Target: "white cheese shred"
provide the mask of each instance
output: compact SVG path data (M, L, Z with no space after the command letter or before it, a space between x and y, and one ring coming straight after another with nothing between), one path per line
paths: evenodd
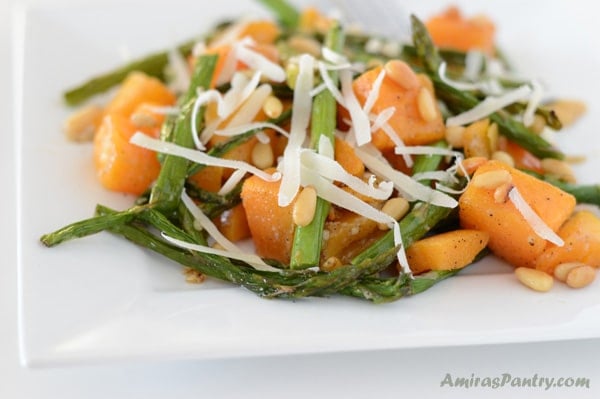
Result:
M181 196L182 202L193 216L202 229L206 231L217 243L225 249L224 251L216 250L212 248L195 244L189 243L169 237L163 234L164 238L175 244L183 247L201 252L218 254L212 251L220 251L219 255L244 261L248 263L258 270L275 271L280 271L268 265L257 255L244 253L241 249L223 235L212 221L199 209L191 198L187 194L183 189Z
M202 106L210 102L218 102L222 101L221 95L218 91L214 90L203 91L199 91L198 95L194 103L192 109L191 118L191 129L192 135L196 148L200 150L204 150L206 149L197 128L197 120L199 111Z
M343 183L358 193L379 200L386 200L391 196L393 189L393 184L390 182L382 182L377 189L372 185L347 172L339 163L326 155L319 154L309 149L303 149L300 154L303 170L310 170L312 174L317 174L327 179L337 181ZM302 179L303 186L305 185L304 179Z
M368 116L363 110L354 92L352 85L352 72L349 70L343 70L339 73L342 90L342 94L345 108L347 109L350 115L357 146L365 145L371 141L371 128Z
M409 267L404 248L398 222L390 216L375 208L353 195L337 186L313 170L303 167L302 172L303 182L303 186L311 186L315 188L318 196L334 204L373 221L384 224L394 230L394 240L395 246L399 247L397 255L398 260L402 266L404 272L411 276L412 274Z
M531 94L532 90L529 85L524 85L500 96L489 96L479 104L471 109L465 112L447 119L446 124L448 127L455 126L460 126L468 124L489 116L489 115L502 109L507 106L516 102L528 99Z
M178 93L182 93L186 91L190 85L191 79L191 75L186 60L178 50L173 48L168 51L168 56L169 66L173 76L172 80L169 85L171 89Z
M284 151L282 162L280 164L281 170L283 175L278 196L278 205L282 207L289 205L297 194L300 186L300 150L306 138L308 125L310 120L312 101L310 93L313 87L313 80L314 58L308 54L304 54L300 57L299 64L299 72L295 84L290 133L288 143Z
M403 196L410 200L418 200L442 207L451 208L455 208L458 204L456 200L450 196L426 186L416 181L409 176L393 168L381 155L377 149L372 146L370 146L365 149L355 149L356 154L363 162L368 169L385 180L391 181L396 189L403 194Z
M375 80L365 102L363 108L364 112L368 115L371 111L379 95L382 84L385 77L386 73L384 68L382 68Z
M221 136L236 136L247 132L252 130L261 129L271 129L276 131L284 136L289 138L289 132L288 132L279 126L275 124L266 122L254 122L229 128L216 130L214 133Z
M207 254L215 255L242 261L253 267L254 269L263 271L280 272L280 269L275 268L265 263L259 256L238 251L229 251L217 249L202 245L190 243L185 241L174 238L162 233L162 237L167 241L181 248L187 249Z
M227 194L231 192L245 176L246 172L242 170L235 170L223 185L219 191L218 190L218 195L222 196Z
M280 173L269 174L244 161L230 160L218 157L211 156L201 151L196 150L179 146L173 143L165 142L148 136L141 132L137 132L131 137L130 142L141 147L158 152L178 156L184 158L199 164L243 170L256 176L266 181L274 182L281 178Z
M337 86L333 81L326 68L326 64L322 62L318 62L318 66L319 72L325 86L330 92L339 104L340 104L344 107L345 101Z
M465 68L463 72L463 77L470 81L476 81L482 69L484 62L485 57L481 51L475 50L471 50L466 53L465 62Z
M535 112L542 100L544 92L541 83L534 79L531 83L532 88L532 92L527 106L523 114L523 124L528 127L532 125L534 121Z
M278 64L273 62L261 54L248 47L249 44L253 44L253 41L243 40L237 44L236 52L238 60L241 61L251 69L259 71L270 80L277 82L282 82L285 80L286 76L284 69Z
M517 188L513 187L509 192L509 199L538 236L560 247L564 246L564 242L541 218L530 206L523 197Z

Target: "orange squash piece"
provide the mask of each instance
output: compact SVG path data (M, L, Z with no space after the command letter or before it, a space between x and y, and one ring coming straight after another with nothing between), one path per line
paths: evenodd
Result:
M256 176L251 176L243 183L241 195L242 204L246 212L249 227L257 254L262 257L274 259L287 264L290 260L294 230L294 226L292 217L293 203L285 207L278 207L278 196L280 181L274 182L267 182ZM272 173L275 169L268 169L267 173Z
M439 47L453 49L466 52L472 50L479 50L489 55L493 55L495 51L495 27L492 21L488 18L481 15L470 18L465 18L456 7L450 7L444 12L431 18L426 21L426 26L434 43Z
M541 165L541 160L531 153L516 143L508 139L504 136L500 136L498 139L498 150L507 152L513 159L515 163L515 167L519 169L526 169L540 173L543 173L543 169Z
M158 129L141 129L133 125L129 118L118 114L110 114L105 116L94 137L94 150L93 157L97 175L102 185L110 190L137 195L142 194L158 176L160 169L160 165L155 152L140 147L130 143L129 140L135 132L141 131L150 136L158 137Z
M378 98L371 111L376 114L389 107L395 107L396 111L388 121L390 125L406 145L424 145L442 139L445 133L445 128L441 113L436 104L436 118L430 121L424 120L419 111L417 98L421 88L427 88L435 99L432 83L425 75L417 75L419 84L409 89L403 87L386 75L381 86ZM352 86L360 104L364 104L382 67L378 67L361 74L354 82ZM381 129L372 134L372 143L380 150L390 150L395 146L392 140Z
M356 154L353 148L350 144L343 140L335 138L334 155L336 161L349 173L355 176L360 177L364 174L365 170L364 164Z
M546 247L547 241L538 236L509 199L498 202L494 197L495 189L479 187L471 183L481 174L502 169L508 171L512 179L511 184L518 189L525 200L536 213L555 233L572 213L576 202L573 196L551 185L497 161L489 161L479 167L475 173L473 179L459 199L459 212L460 222L463 228L484 231L488 233L490 237L488 247L497 255L517 267L534 267L536 260Z
M266 20L258 20L254 21L251 21L245 24L241 30L238 36L240 38L249 37L253 39L256 43L261 44L273 44L279 36L281 32L277 24L272 21Z
M464 229L460 229L431 236L417 241L407 248L406 253L409 265L413 273L417 274L431 270L451 270L463 268L473 262L476 257L486 246L489 240L489 234L483 231Z
M116 94L108 104L105 109L105 115L112 115L119 114L128 118L138 106L143 103L152 103L158 105L170 105L174 104L176 100L175 96L160 80L140 72L132 72L125 79Z
M232 242L236 242L250 237L250 231L245 210L242 204L239 204L234 207L223 212L215 222L216 226L224 236Z
M594 267L600 267L600 219L594 214L588 211L580 211L572 215L561 227L558 231L558 235L564 240L564 246L560 247L550 243L548 243L542 254L535 260L535 267L552 275L555 267L560 263L573 262L581 262Z
M231 45L221 45L223 46L212 47L206 50L206 54L213 54L218 56L217 62L213 74L213 76L210 87L215 87L224 68L229 54L231 50ZM266 58L275 63L279 63L279 53L277 49L274 45L266 43L257 43L249 48L262 55ZM236 65L236 71L244 70L248 68L247 65L240 61L238 61ZM190 68L193 69L196 60L192 57L189 61Z

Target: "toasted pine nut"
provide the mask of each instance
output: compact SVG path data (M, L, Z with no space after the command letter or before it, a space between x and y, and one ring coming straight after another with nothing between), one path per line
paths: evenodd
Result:
M398 57L400 54L401 49L401 45L399 42L395 41L387 41L387 42L383 44L381 51L382 54L387 57L392 58Z
M569 164L563 161L557 159L549 158L544 158L541 162L541 166L543 170L547 173L552 175L557 178L566 182L575 183L576 179L573 171Z
M543 292L547 292L552 288L554 280L551 276L544 272L539 270L525 267L519 267L515 269L515 274L517 278L521 283L530 288L536 291Z
M251 161L253 165L260 169L265 169L272 166L274 162L274 154L271 145L268 143L257 142L254 146L251 152Z
M498 145L499 132L498 127L496 123L491 123L487 130L487 136L489 149L493 152L497 149Z
M270 118L276 118L280 116L283 110L283 105L281 101L277 97L273 96L268 96L263 104L262 109L266 116Z
M185 276L185 281L189 283L195 284L199 284L205 281L206 276L202 273L195 269L185 266L183 272Z
M463 140L465 129L463 126L452 126L446 128L445 134L445 138L452 148L463 148L464 145Z
M326 260L320 265L320 269L323 271L329 272L334 270L342 266L343 265L339 258L333 256L331 257L330 257Z
M494 151L492 155L491 159L499 161L511 167L514 167L515 163L513 157L508 153L504 151Z
M401 197L395 197L388 200L383 206L381 210L384 213L390 216L396 220L400 220L409 210L410 206L407 200ZM388 226L383 223L379 223L378 226L380 230L387 230Z
M137 127L141 128L146 127L154 127L158 126L159 122L152 114L145 112L134 112L130 117L131 122Z
M403 88L407 90L415 89L419 84L419 80L414 72L407 63L399 60L392 60L387 62L384 66L385 71L387 76Z
M463 160L461 164L463 168L459 168L457 173L461 176L465 176L465 173L470 176L474 174L477 169L482 165L488 161L488 159L484 157L470 157Z
M309 37L298 35L294 35L288 39L288 45L299 53L307 53L311 55L316 57L320 56L321 52L321 47L320 43L316 40Z
M574 100L559 100L548 105L548 108L552 109L556 114L564 127L572 124L586 112L587 108L585 103L580 101Z
M508 200L508 196L510 191L513 187L514 186L510 183L503 183L495 189L494 193L494 197L495 203L504 203Z
M568 273L565 281L568 286L572 288L582 288L592 283L595 278L596 274L596 270L591 266L587 265L583 265L574 268Z
M507 170L499 169L501 170L495 170L475 175L471 182L474 187L489 189L495 189L500 186L511 182L512 178L510 174Z
M66 120L64 124L64 130L65 134L70 141L82 142L91 141L97 128L101 123L103 115L103 110L100 106L91 105L83 108L74 113L69 117Z
M298 226L306 226L312 222L316 209L317 197L316 190L311 186L307 186L299 193L296 201L293 206L292 215L294 223Z
M436 119L438 115L435 100L431 92L426 88L422 87L419 92L417 100L418 110L420 115L425 122L430 122Z
M541 116L536 114L534 117L533 123L529 126L529 129L536 134L541 134L545 127L546 127L546 123L545 119Z
M577 267L584 266L585 266L585 264L580 262L565 262L567 263L562 263L557 265L554 270L553 274L556 279L562 282L565 282L570 271Z

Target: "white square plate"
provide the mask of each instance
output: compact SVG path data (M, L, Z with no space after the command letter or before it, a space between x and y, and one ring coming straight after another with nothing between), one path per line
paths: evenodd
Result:
M583 290L570 290L559 284L550 293L538 294L517 284L509 268L491 258L415 297L380 306L347 298L316 298L297 301L263 300L242 289L212 281L200 286L186 285L177 265L106 233L47 249L38 242L40 236L68 223L91 216L96 202L126 209L132 198L104 191L95 180L91 158L91 146L68 143L61 133L61 123L70 111L60 102L62 90L119 64L124 47L134 56L165 47L204 31L222 17L260 10L252 1L221 0L217 2L173 2L149 1L130 4L28 9L18 13L16 38L18 177L20 321L21 352L24 364L36 366L136 359L211 358L435 346L534 341L600 337L600 281ZM516 64L526 75L538 77L556 93L585 100L591 112L576 126L558 137L567 152L590 156L589 163L576 169L583 182L599 181L599 129L600 58L591 38L600 37L600 25L579 7L559 0L543 4L506 1L464 1L466 13L486 12L498 22L500 42ZM446 3L438 1L417 5L414 0L416 14L426 16Z

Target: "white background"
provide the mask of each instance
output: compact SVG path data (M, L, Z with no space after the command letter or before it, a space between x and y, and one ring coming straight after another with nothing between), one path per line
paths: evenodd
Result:
M0 259L0 398L161 398L234 397L255 398L286 397L290 398L321 397L365 398L374 396L399 397L597 397L600 392L600 340L592 340L548 343L404 350L359 353L223 360L187 361L150 364L145 363L30 370L20 367L18 359L16 309L16 290L14 171L12 104L11 9L17 0L0 0L0 122L2 138L0 161L0 233L1 254ZM521 389L507 387L495 390L478 388L464 389L441 388L440 384L448 372L454 377L501 377L503 373L526 378L536 375L548 377L586 377L590 379L590 389L554 388L545 392L543 388ZM579 10L589 2L580 1L570 3ZM54 0L34 0L28 4L48 4ZM585 12L580 23L593 23L593 18L585 18ZM77 2L64 0L60 4ZM549 1L543 7L553 7Z

